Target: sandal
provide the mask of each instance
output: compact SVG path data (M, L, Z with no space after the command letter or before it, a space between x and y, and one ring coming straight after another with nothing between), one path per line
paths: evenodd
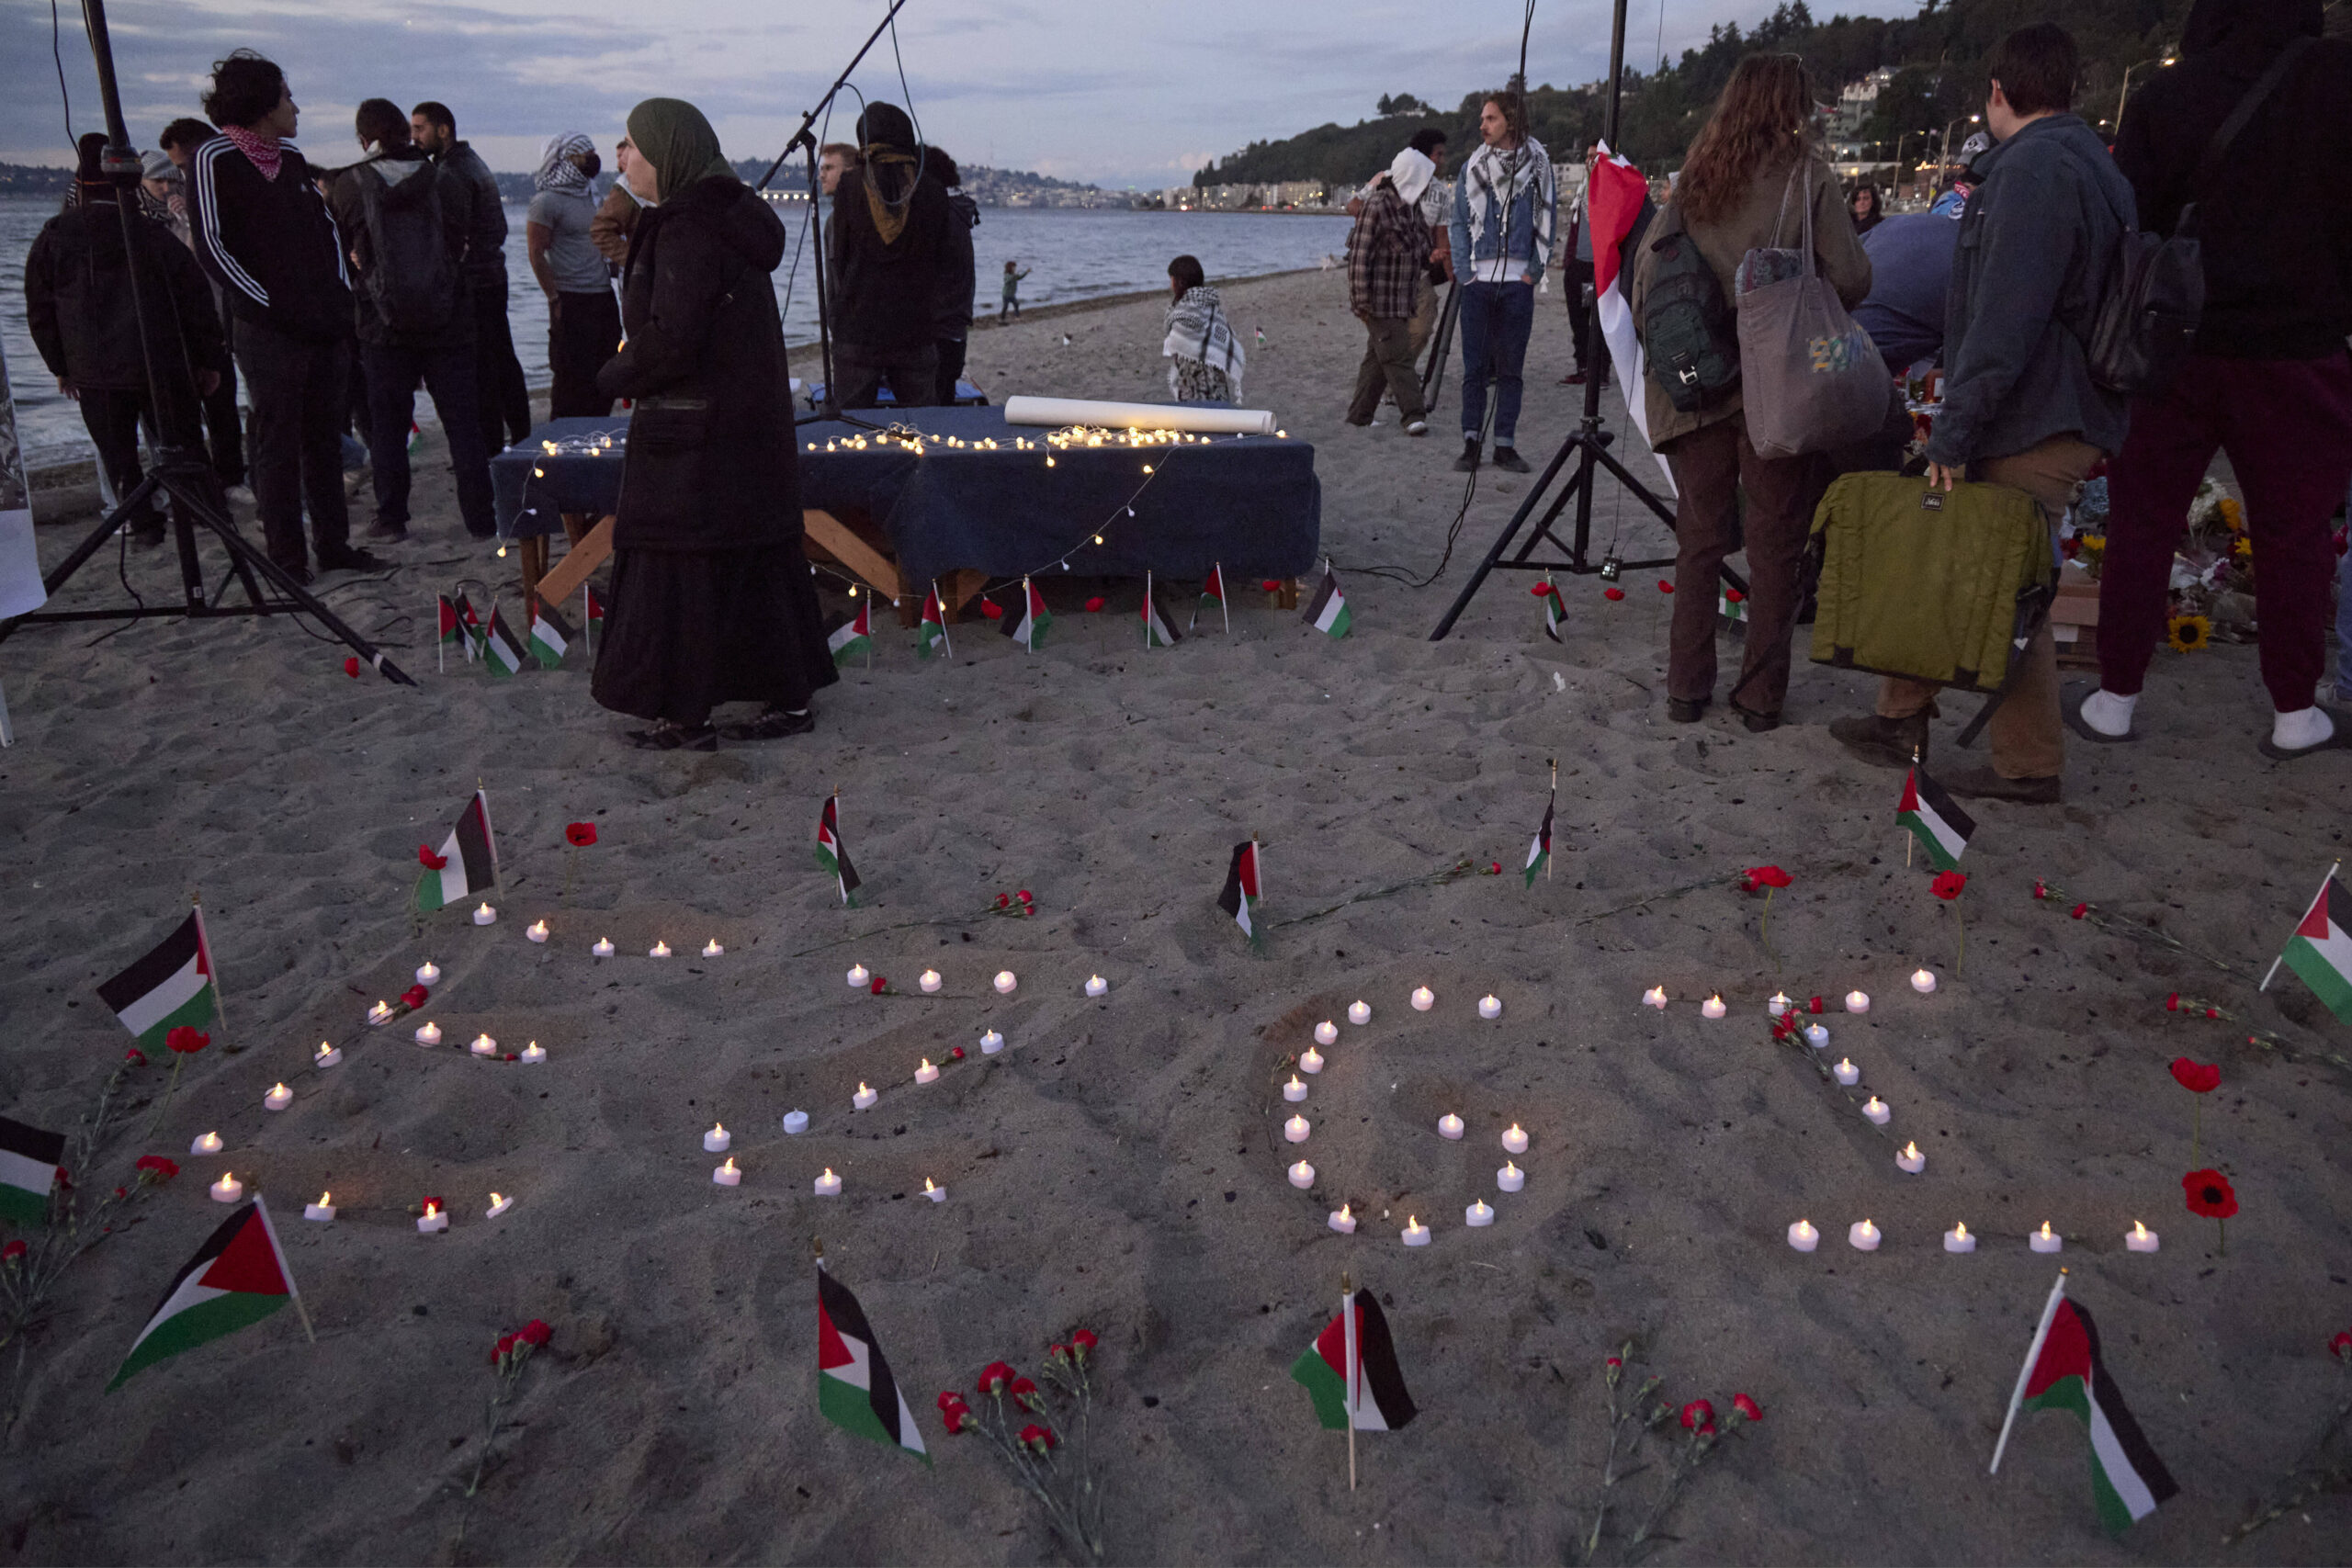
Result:
M718 750L718 730L707 721L698 727L683 727L666 719L658 721L650 730L629 732L626 737L628 743L635 749L667 751L684 749L710 752Z
M771 739L808 733L815 728L813 714L809 709L789 709L772 705L747 722L727 726L722 732L728 739L737 741Z

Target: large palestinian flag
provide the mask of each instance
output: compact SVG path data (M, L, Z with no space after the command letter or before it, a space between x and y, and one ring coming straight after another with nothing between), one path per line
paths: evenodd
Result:
M2090 1438L2094 1497L2103 1524L2110 1534L2118 1534L2177 1493L2177 1485L2132 1416L2101 1359L2098 1334L2088 1312L2069 1299L2058 1298L2024 1382L2023 1409L2067 1411L2085 1422Z
M871 598L861 596L855 615L846 617L828 633L828 647L837 666L843 665L862 656L870 660L873 648L870 615Z
M1587 208L1594 266L1597 311L1620 388L1645 387L1646 367L1630 301L1639 246L1654 213L1646 179L1637 168L1600 142L1589 177ZM1626 400L1627 418L1647 444L1649 440L1645 400L1634 396ZM1676 493L1670 467L1663 455L1656 455L1669 494Z
M185 1025L192 1027L216 1015L214 972L199 909L194 910L158 947L97 987L97 993L125 1026L150 1052L163 1047L170 1029Z
M2352 897L2332 871L2284 950L2283 960L2342 1022L2352 1023Z
M1304 618L1318 630L1336 639L1347 636L1351 624L1351 615L1334 573L1327 562L1323 580L1317 593L1305 613Z
M1335 1316L1291 1369L1292 1378L1307 1389L1322 1427L1345 1430L1351 1411L1358 1430L1394 1430L1410 1422L1417 1413L1398 1367L1390 1334L1379 1303L1369 1290L1358 1290L1349 1309Z
M66 1137L0 1116L0 1219L28 1229L41 1224L47 1218L50 1197L65 1148Z
M238 1207L212 1234L174 1280L107 1389L110 1392L150 1365L252 1325L288 1304L298 1293L260 1197Z
M1556 790L1547 797L1546 811L1531 843L1523 871L1524 885L1532 889L1532 883L1544 869L1551 857Z
M419 880L415 905L420 911L430 911L452 906L497 884L497 862L485 791L478 790L462 810L458 820L436 855L444 863L437 868L428 865Z
M1053 619L1041 593L1024 575L1019 604L999 622L1001 632L1033 652L1043 639Z
M1898 822L1915 835L1933 866L1939 871L1955 869L1976 824L1919 766L1908 772L1898 809Z
M820 1410L830 1420L855 1434L904 1450L932 1463L918 1428L855 1296L820 1267L819 1270L819 1391Z
M852 896L861 884L841 839L837 796L828 796L822 807L817 835L817 858L820 868L835 876L844 906L853 904Z

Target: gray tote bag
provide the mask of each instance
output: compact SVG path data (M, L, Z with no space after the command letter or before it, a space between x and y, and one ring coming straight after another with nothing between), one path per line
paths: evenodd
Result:
M1772 239L1778 247L1792 196L1803 186L1803 250L1760 249L1749 251L1739 267L1736 299L1744 389L1744 412L1750 444L1762 457L1787 457L1850 445L1872 434L1886 419L1891 384L1881 355L1819 273L1815 250L1809 160L1801 156L1790 177Z

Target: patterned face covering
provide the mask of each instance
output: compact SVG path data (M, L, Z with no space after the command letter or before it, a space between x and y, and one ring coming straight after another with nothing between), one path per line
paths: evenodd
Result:
M571 160L575 155L594 152L594 141L584 134L575 132L550 136L544 144L540 163L534 175L535 188L541 191L579 192L587 189L590 177Z

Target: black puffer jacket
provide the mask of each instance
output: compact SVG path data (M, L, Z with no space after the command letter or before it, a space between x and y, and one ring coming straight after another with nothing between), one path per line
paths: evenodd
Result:
M46 223L25 258L28 329L51 373L83 388L136 389L147 385L123 238L120 209L110 200L69 209ZM228 371L229 355L209 286L188 249L155 222L134 214L131 230L141 249L147 307L161 317L152 323L159 373L183 395L193 389L193 370Z
M645 211L634 233L622 285L626 344L600 371L596 384L604 395L635 400L614 542L620 548L704 551L797 544L802 533L794 428L779 313L770 276L783 257L786 233L772 209L738 179L711 177Z

